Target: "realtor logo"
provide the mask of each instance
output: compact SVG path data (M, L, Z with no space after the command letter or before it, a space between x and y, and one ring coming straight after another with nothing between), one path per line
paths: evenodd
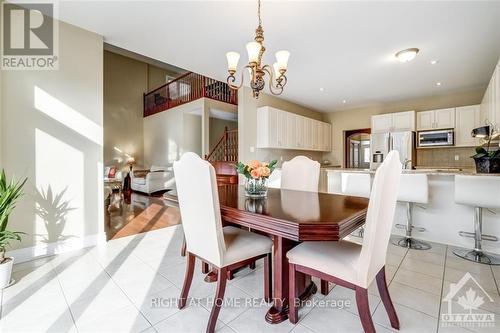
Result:
M467 272L458 283L451 283L449 292L442 301L448 303L447 309L441 314L441 325L447 327L451 326L472 327L495 327L495 315L480 308L488 302L493 303L493 299L482 287L471 274Z
M57 20L54 19L54 3L33 3L24 1L22 2L16 2L2 3L2 18L1 33L2 39L1 70L48 70L57 69Z

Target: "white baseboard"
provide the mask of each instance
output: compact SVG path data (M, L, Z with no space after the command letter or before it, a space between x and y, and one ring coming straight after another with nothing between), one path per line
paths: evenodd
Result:
M101 234L88 235L78 239L69 239L65 241L38 244L34 246L8 251L6 255L15 258L15 263L19 263L28 261L39 258L73 251L102 244L106 242L106 237L105 233L99 233Z

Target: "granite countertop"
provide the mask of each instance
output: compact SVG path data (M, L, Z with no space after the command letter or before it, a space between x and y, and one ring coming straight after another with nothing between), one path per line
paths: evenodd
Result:
M424 173L428 175L437 176L443 176L466 175L483 176L496 177L500 177L500 174L479 174L473 169L446 168L422 168L417 167L417 169L407 170L403 170L403 173L409 173L413 174ZM366 169L339 168L338 168L326 168L328 172L338 172L367 173L374 174L375 172L374 170Z

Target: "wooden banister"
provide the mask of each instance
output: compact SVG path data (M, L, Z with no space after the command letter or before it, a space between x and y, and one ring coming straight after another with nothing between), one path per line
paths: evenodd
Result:
M237 91L230 88L228 84L224 82L215 80L193 72L188 72L164 84L143 95L144 117L193 101L200 98L208 98L231 104L237 105Z
M205 156L205 159L209 161L216 161L237 162L238 158L238 130L228 130L226 126L223 134L217 143L209 154Z

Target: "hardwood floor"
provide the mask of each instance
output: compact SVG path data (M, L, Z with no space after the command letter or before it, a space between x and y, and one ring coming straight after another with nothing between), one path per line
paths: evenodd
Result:
M161 194L150 196L145 194L135 193L128 195L121 193L112 193L109 202L105 208L105 225L107 240L114 239L137 234L170 226L176 225L180 223L180 214L177 208L169 207L164 204Z

